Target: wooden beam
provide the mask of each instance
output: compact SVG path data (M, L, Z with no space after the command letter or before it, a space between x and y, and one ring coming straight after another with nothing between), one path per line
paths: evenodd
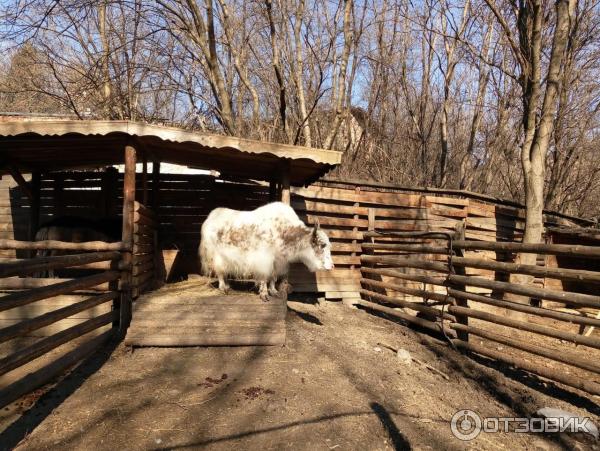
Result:
M534 286L489 280L481 277L462 276L450 274L448 277L449 282L453 284L486 288L503 292L566 303L567 304L574 304L593 307L597 308L600 307L600 296L578 293L552 290L543 288L538 288Z
M487 250L505 252L524 253L547 254L571 257L600 258L600 247L596 246L556 244L527 244L511 242L497 242L475 241L468 241L460 240L453 242L453 247L468 250Z
M291 169L290 164L287 160L282 164L281 173L281 202L286 203L284 204L290 205L291 198L290 195L290 175Z
M127 145L124 150L125 154L124 158L125 162L123 192L123 207L122 238L123 242L128 243L129 248L123 252L122 262L130 268L132 262L133 242L134 213L135 195L136 150L132 145ZM127 269L121 272L121 296L119 305L117 306L120 310L119 321L120 333L124 333L128 326L131 318L132 289L131 284L131 270Z
M24 193L29 199L33 201L34 197L31 187L27 181L23 177L17 167L12 164L7 164L7 169L8 171Z
M98 252L70 255L64 255L34 258L12 262L0 262L0 277L4 278L19 275L30 274L41 270L54 269L77 266L84 264L103 261L116 260L120 258L119 252L113 251L111 252Z
M41 178L41 174L37 171L32 173L32 178L30 183L31 193L32 194L31 203L29 226L29 237L28 237L31 241L35 241L35 236L37 232L39 227L40 211L40 196ZM30 251L30 257L35 257L35 251Z
M119 251L129 249L132 244L130 243L117 242L109 243L102 241L94 241L75 243L52 240L36 241L35 242L5 239L0 239L0 250L48 250L52 249L59 250L88 251Z

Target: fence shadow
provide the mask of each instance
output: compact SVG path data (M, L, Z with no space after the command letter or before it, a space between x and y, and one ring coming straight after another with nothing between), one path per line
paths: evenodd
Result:
M92 375L104 365L119 344L119 340L115 338L111 340L75 367L65 376L60 378L58 382L41 396L34 405L4 430L0 434L0 451L11 450L17 446L24 438L41 423L70 396Z

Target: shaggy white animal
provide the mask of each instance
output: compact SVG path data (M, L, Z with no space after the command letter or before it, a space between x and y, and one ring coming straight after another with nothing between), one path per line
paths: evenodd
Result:
M311 272L332 269L331 247L328 237L319 227L318 223L312 228L307 227L299 218L291 207L280 202L274 202L251 211L239 211L226 208L218 208L212 211L202 225L199 253L203 273L210 276L217 275L220 289L226 293L229 288L225 280L227 276L235 278L254 278L259 286L259 294L264 301L268 300L267 295L277 295L275 283L279 277L287 274L290 262L303 262Z

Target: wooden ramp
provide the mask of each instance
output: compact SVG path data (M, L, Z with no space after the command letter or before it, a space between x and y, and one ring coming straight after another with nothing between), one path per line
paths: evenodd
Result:
M245 293L221 294L207 283L205 279L196 280L167 285L160 289L140 296L134 304L132 320L124 344L132 346L228 346L251 345L281 345L285 343L285 319L287 307L285 300L272 298L270 302L264 302L255 294Z

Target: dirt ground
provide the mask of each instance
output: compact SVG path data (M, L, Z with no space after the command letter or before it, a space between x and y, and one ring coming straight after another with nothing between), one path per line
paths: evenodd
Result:
M287 322L287 344L283 347L139 348L132 351L119 344L100 352L39 398L30 408L25 399L8 408L6 415L20 408L29 408L0 433L0 448L24 450L60 449L91 450L239 449L258 450L336 450L443 449L512 450L597 449L598 445L580 436L503 433L482 433L474 440L466 443L452 436L449 419L460 409L472 409L484 417L529 416L541 407L557 407L598 421L599 398L588 397L487 361L468 359L439 341L381 317L333 303L320 306L290 301ZM411 355L443 373L448 378L413 361L407 365L386 347L407 349Z

